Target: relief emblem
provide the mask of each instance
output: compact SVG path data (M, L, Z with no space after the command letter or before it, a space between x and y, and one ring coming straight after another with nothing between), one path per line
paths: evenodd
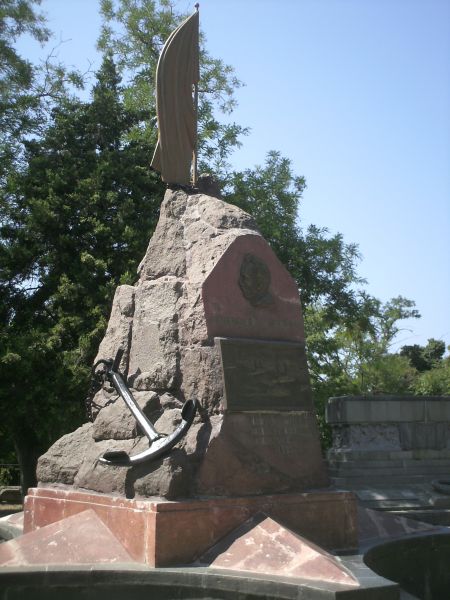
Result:
M269 291L271 278L269 269L264 261L252 254L249 253L244 256L241 266L239 279L238 283L242 293L248 302L254 306L266 306L273 303L273 298Z

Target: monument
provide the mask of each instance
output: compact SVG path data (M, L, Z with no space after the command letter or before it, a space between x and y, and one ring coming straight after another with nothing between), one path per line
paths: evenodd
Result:
M30 492L26 502L25 516L26 530L32 530L93 503L102 514L142 515L143 523L127 533L135 546L140 536L142 544L135 554L150 564L171 564L194 559L221 537L260 510L278 518L313 541L331 549L355 546L355 515L351 494L326 491L328 478L321 452L306 363L301 307L297 286L255 227L251 216L213 196L169 188L162 205L160 219L139 269L139 279L135 286L120 286L116 292L107 331L96 360L111 360L121 351L119 370L130 393L156 430L170 437L181 421L181 408L194 400L198 409L186 434L165 454L137 464L115 464L103 458L122 452L133 458L153 446L113 387L107 384L93 399L95 420L58 440L38 462L39 488ZM153 518L156 554L142 556L146 542L143 522ZM110 518L114 533L125 528L118 516ZM184 536L186 548L180 540L173 544L175 532ZM196 539L185 540L190 526Z
M285 571L299 576L326 579L353 586L358 582L325 551L356 548L356 507L352 493L329 490L329 479L322 456L307 367L301 302L297 285L258 230L252 216L214 195L203 193L204 179L196 177L196 87L198 80L198 10L171 34L162 52L157 69L157 101L159 137L152 163L168 184L157 226L138 270L139 279L134 286L122 285L116 289L108 327L95 362L105 384L92 400L93 421L62 437L38 460L38 488L30 490L25 502L25 533L37 537L55 522L66 523L74 537L79 523L92 530L105 545L113 534L131 560L155 567L191 563L214 555L215 565L226 565L215 545L226 535L242 536L242 544L232 544L238 553L250 543L249 530L270 545L270 535L280 535L286 547L308 548L307 554L319 562L312 568L291 561ZM275 560L270 573L282 568ZM236 557L229 564L241 564Z

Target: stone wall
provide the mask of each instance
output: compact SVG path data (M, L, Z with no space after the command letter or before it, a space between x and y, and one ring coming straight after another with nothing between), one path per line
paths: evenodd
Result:
M450 477L450 397L435 397L393 396L382 395L378 396L353 396L332 398L327 402L326 421L332 427L333 444L328 453L328 461L332 481L338 486L350 488L366 485L410 484L428 482L434 479Z

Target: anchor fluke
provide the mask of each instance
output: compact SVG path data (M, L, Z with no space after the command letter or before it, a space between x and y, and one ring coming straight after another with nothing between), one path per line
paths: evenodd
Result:
M149 440L150 447L146 450L133 456L128 455L125 451L107 451L99 459L100 463L117 466L129 466L141 463L158 457L166 453L183 438L192 424L197 408L196 400L187 400L184 404L181 411L181 422L175 430L169 435L158 432L142 411L117 369L123 352L119 349L114 361L99 361L96 366L101 362L107 367L105 376L110 382L124 401L130 411Z
M128 454L124 451L109 451L104 453L100 460L103 463L119 465L128 466L130 465L130 458Z

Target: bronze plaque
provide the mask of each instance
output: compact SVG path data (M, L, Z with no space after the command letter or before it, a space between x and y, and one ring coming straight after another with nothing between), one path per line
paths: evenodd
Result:
M234 412L261 411L312 411L311 392L307 367L304 344L225 338L216 338L216 343L219 343L223 373L225 393L225 410Z

